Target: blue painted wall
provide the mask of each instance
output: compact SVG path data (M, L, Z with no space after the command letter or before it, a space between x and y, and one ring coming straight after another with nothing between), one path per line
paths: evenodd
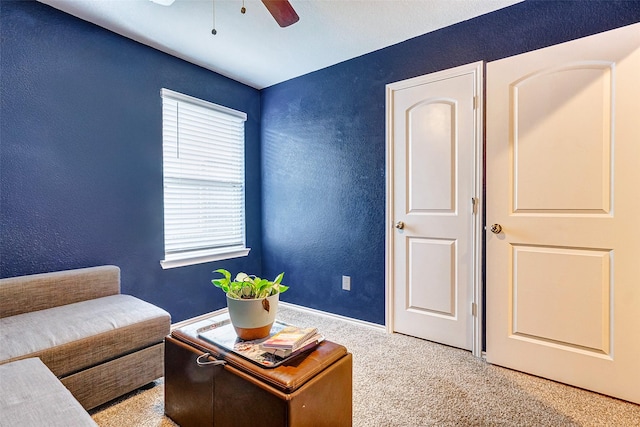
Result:
M640 1L527 1L508 8L448 27L334 66L264 89L262 95L263 271L270 275L283 270L288 274L287 283L293 287L282 299L301 305L368 321L383 324L385 309L384 261L385 209L385 84L481 60L490 61L540 48L640 21ZM341 291L341 275L352 276L352 291Z
M122 269L122 290L154 303L168 310L177 321L226 306L224 294L211 285L212 270L221 266L234 270L261 271L260 122L260 95L259 91L110 32L39 3L31 1L1 1L1 32L0 205L0 277L5 277L105 264L116 264ZM163 255L162 119L160 90L164 87L247 112L246 130L247 201L250 206L247 216L248 245L253 249L248 257L225 262L162 270L159 263Z
M384 213L385 193L384 86L388 83L479 60L488 61L640 21L640 2L628 1L530 1L437 31L272 87L261 92L122 37L35 1L0 1L0 277L112 263L122 267L123 291L140 297L169 310L175 322L225 306L223 294L210 287L211 271L218 267L264 273L271 277L284 270L287 284L292 286L282 300L377 323L384 323ZM161 86L247 112L247 228L250 257L163 271L158 264L163 255L162 214ZM341 291L340 276L352 275L352 292Z

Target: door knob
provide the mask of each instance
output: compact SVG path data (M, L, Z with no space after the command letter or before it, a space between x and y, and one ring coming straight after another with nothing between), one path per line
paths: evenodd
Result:
M405 225L403 221L399 221L395 224L395 228L402 230L403 229Z
M502 230L502 226L499 224L493 224L490 229L494 234L499 234Z

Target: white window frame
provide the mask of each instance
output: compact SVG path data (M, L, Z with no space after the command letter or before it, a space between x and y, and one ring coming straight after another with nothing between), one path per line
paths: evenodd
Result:
M244 126L247 117L245 113L163 88L161 94L163 105L163 176L164 246L165 258L160 263L163 269L171 268L245 256L251 249L246 247L246 223L244 151L245 147ZM222 198L227 198L231 202L210 203L212 193ZM220 219L222 203L227 211L228 219ZM197 228L198 232L192 232L194 224Z

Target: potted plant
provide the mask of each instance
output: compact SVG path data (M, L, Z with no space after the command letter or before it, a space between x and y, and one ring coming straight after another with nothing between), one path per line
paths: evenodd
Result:
M276 317L279 298L280 293L284 292L289 288L281 283L285 273L281 273L272 281L241 272L236 275L235 279L231 281L231 273L224 269L218 269L213 272L222 274L222 278L212 280L213 284L224 291L226 295L230 319L238 337L244 340L260 339L268 336Z

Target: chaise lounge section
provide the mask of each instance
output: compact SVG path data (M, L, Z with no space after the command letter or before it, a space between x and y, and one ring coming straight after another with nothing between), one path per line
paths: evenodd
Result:
M158 307L129 295L120 294L120 269L116 266L101 266L89 268L0 279L0 365L30 358L39 358L87 411L163 376L163 342L170 330L170 314ZM2 393L8 392L2 386Z
M17 426L78 427L86 426L91 427L97 426L90 416L53 374L38 358L27 358L0 365L0 390L4 390L0 395L0 426L12 427Z

